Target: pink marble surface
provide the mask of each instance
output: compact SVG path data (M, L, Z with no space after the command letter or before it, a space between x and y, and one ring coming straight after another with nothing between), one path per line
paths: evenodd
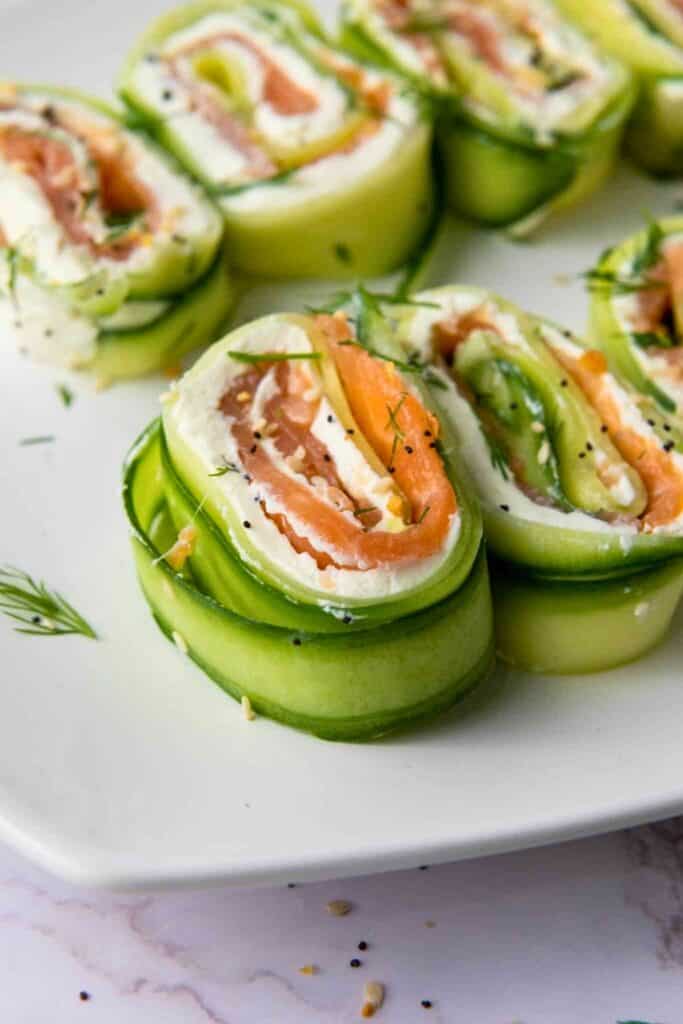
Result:
M75 890L45 876L7 850L0 850L0 1021L4 1024L143 1024L345 1024L358 1020L364 981L377 979L386 985L386 1003L374 1019L387 1024L614 1024L619 1021L678 1024L683 1020L683 818L630 831L549 848L434 868L277 889L229 889L114 895ZM334 898L350 899L353 910L345 917L331 917L324 908ZM319 967L315 976L302 976L298 969L309 963ZM363 961L358 969L348 966L354 955ZM369 944L365 952L356 949L362 939Z

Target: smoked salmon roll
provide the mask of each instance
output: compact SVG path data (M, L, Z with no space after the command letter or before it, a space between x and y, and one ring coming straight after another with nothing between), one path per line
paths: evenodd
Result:
M38 360L94 373L102 382L121 377L133 377L174 363L188 350L214 340L232 302L232 290L220 250L222 224L219 212L163 152L143 135L128 130L119 116L102 103L71 91L7 84L0 86L0 332L20 349Z
M135 445L126 463L124 491L140 582L160 627L225 690L258 712L327 738L353 740L376 736L450 707L487 674L492 664L492 619L479 509L458 459L452 428L436 414L421 368L393 361L397 347L386 338L381 351L367 348L344 313L333 315L272 315L246 325L215 344L163 399L163 415Z
M666 435L663 440L673 440L673 428L683 430L683 216L652 223L634 237L604 253L596 268L587 275L592 298L591 337L594 344L603 350L611 366L629 382L642 399L654 403L656 426Z
M634 71L639 87L639 98L626 135L629 150L634 159L650 172L663 176L680 175L683 171L683 2L675 0L603 0L599 3L591 3L584 0L555 0L561 9L595 39L596 43L622 61Z
M235 0L200 0L161 17L144 36L125 65L120 94L156 136L217 200L224 214L228 252L234 265L251 276L344 278L385 273L403 263L422 239L432 217L433 193L430 156L431 128L399 79L377 71L333 49L324 38L314 17L299 5L269 0L257 5Z
M683 433L658 410L654 399L635 390L626 378L613 374L603 353L554 324L527 314L483 289L445 286L416 297L431 306L403 310L392 327L406 352L440 366L442 388L433 393L442 417L457 434L459 448L471 472L482 504L488 548L493 560L493 586L498 648L504 660L527 670L563 673L597 671L637 658L665 636L683 589Z
M437 118L437 134L446 169L449 202L456 211L488 226L505 226L520 236L529 232L551 212L577 203L598 187L613 168L626 118L633 103L632 82L624 67L597 49L582 33L564 19L550 0L345 0L342 42L353 52L364 54L399 70L421 89Z

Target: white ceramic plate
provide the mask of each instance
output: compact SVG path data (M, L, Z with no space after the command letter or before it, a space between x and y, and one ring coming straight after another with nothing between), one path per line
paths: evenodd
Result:
M363 746L326 744L265 720L245 722L240 709L160 636L137 589L119 497L119 466L130 443L157 409L162 380L149 380L96 394L78 381L75 405L63 408L54 387L63 378L27 365L0 341L0 559L23 567L62 590L100 631L102 639L23 637L0 620L0 835L53 872L84 883L131 886L228 880L254 883L336 876L452 859L556 840L675 813L683 808L683 699L681 617L668 644L635 666L596 677L562 680L501 673L497 694L462 717L447 718L426 730ZM531 245L516 245L493 235L450 228L432 268L430 284L457 280L488 285L526 306L581 330L588 305L580 283L565 277L588 267L601 247L640 227L643 212L668 213L674 208L676 188L657 187L625 169L605 192ZM0 3L0 71L7 76L73 85L106 94L128 44L162 6L157 0L120 0L114 5L86 0ZM300 305L326 289L263 289L246 299L240 315ZM21 437L54 433L55 443L21 448Z

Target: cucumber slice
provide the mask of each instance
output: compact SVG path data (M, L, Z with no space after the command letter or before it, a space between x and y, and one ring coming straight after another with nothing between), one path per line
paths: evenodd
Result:
M158 625L222 688L237 700L246 695L256 712L330 740L358 741L378 737L392 730L414 725L453 706L490 673L492 662L490 595L483 552L479 555L465 584L453 596L421 613L403 618L383 627L341 635L327 635L265 625L235 614L204 593L191 578L172 571L161 555L173 530L165 503L158 427L155 423L135 445L125 468L124 500L133 535L133 549L140 582Z

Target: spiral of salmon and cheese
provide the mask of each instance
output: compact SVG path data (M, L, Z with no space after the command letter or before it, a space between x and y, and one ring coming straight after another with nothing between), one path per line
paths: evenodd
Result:
M163 323L177 332L181 319L177 304L201 282L207 282L217 261L222 228L219 214L197 188L154 144L124 127L120 119L102 104L72 92L6 85L0 91L0 322L19 348L47 361L75 367L93 367L104 347L110 375L126 374L144 361L140 352L118 366L113 352L122 346L114 336L125 334L128 342L139 340L155 326L150 362L163 355ZM215 282L206 294L213 307L226 308ZM216 320L209 309L208 324Z
M457 209L486 223L508 225L524 222L529 229L552 208L577 201L598 186L610 167L631 102L630 77L622 66L599 50L546 0L348 0L344 9L346 45L359 51L370 49L439 98L439 140L446 162L450 200Z
M399 81L336 51L324 40L311 18L286 3L247 4L234 0L209 0L178 9L154 24L129 59L122 80L121 95L149 125L161 142L218 198L225 217L230 258L238 267L255 274L338 276L382 272L404 261L429 223L432 195L429 158L430 128Z
M440 401L448 405L488 518L489 542L499 557L544 573L608 575L627 566L645 565L683 553L683 433L647 399L610 371L605 355L549 322L528 315L481 289L449 287L421 294L420 299L437 305L410 313L402 326L407 345L438 360L456 385Z
M595 269L587 275L592 297L592 339L605 353L611 365L626 377L639 394L653 400L655 409L653 415L657 424L664 422L668 441L672 439L674 430L683 430L683 218L677 217L653 223L635 236L605 253Z
M370 353L357 343L348 319L341 313L331 317L271 316L246 326L212 348L165 398L163 419L166 442L175 470L249 568L272 584L315 605L343 604L347 606L398 602L440 580L449 589L467 561L462 550L470 551L475 518L466 500L459 497L454 467L442 453L440 424L416 385L387 360Z
M683 4L678 0L605 0L598 4L586 3L581 0L557 0L559 7L580 26L592 35L605 52L612 54L633 70L639 86L639 98L627 135L627 143L632 156L647 169L657 174L678 175L683 171Z

